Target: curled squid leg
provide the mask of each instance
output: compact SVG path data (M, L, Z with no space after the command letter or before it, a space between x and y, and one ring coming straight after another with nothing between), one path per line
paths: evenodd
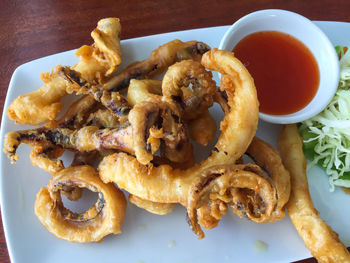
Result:
M85 242L99 242L108 234L120 234L124 218L126 206L126 200L123 193L112 184L105 184L101 181L93 168L89 166L77 166L67 168L62 170L54 177L50 181L47 188L43 187L37 195L35 203L35 213L40 221L51 233L57 237L68 241L84 243ZM72 212L63 205L60 194L62 190L67 191L73 187L85 188L98 193L98 201L89 209L86 212L79 214Z

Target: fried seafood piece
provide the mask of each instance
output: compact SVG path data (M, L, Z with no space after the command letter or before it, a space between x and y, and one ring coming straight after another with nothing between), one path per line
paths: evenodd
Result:
M205 146L209 144L210 142L214 137L217 131L217 127L215 119L213 118L208 110L206 110L200 115L196 118L192 120L186 121L187 126L189 131L190 138L194 140L200 144Z
M285 206L289 199L290 195L291 188L290 177L289 173L286 169L282 163L282 159L277 150L267 143L255 136L252 142L246 152L254 161L258 165L264 169L269 175L273 181L277 190L278 200L277 205L270 220L270 222L275 220L279 220L285 217Z
M60 99L66 95L66 86L65 82L58 74L58 67L55 67L51 73L42 73L40 77L44 84L41 88L33 92L23 95L18 96L10 105L7 110L7 114L10 119L22 124L37 125L47 120L53 120L57 116L60 111L62 107L62 102L61 104Z
M191 120L197 117L213 105L213 97L216 91L217 91L216 82L212 80L212 74L210 71L206 71L203 65L196 61L190 60L184 60L169 67L162 81L162 88L163 100L177 103L183 112L182 112L181 116L185 119Z
M291 177L291 195L287 205L287 210L293 224L304 241L306 246L314 257L321 263L342 262L350 262L350 255L348 251L338 238L338 234L318 216L318 211L314 208L309 191L308 183L306 173L306 160L303 153L302 146L302 139L299 134L298 129L295 124L290 125L285 125L279 135L278 144L285 167L289 170Z
M172 162L179 163L184 162L193 156L192 151L192 147L184 125L180 118L177 108L170 104L159 99L155 100L142 101L134 106L129 115L129 121L132 127L134 148L136 157L139 162L143 164L147 164L153 159L153 155L160 145L160 138L164 143L164 156ZM150 149L148 149L147 145L150 145Z
M276 190L273 185L272 181L259 166L249 165L224 165L211 167L204 171L201 176L196 178L190 189L187 204L187 210L190 226L199 239L203 238L204 234L198 223L197 209L209 203L210 208L210 216L219 221L226 211L226 205L231 206L235 213L242 217L246 217L257 223L269 222L277 202Z
M124 194L112 184L105 184L101 181L93 168L89 166L77 166L67 168L61 171L49 181L48 188L43 187L37 195L35 203L35 213L40 221L47 229L50 232L58 238L73 242L85 243L86 242L99 242L108 234L120 234L124 218L126 206L126 200ZM66 191L73 187L86 188L93 192L98 192L98 199L96 203L85 212L80 214L75 213L64 207L60 194L62 190Z
M162 81L158 80L148 80L150 79L140 80L132 79L128 88L127 99L130 105L134 106L136 104L143 101L151 101L158 100L162 99ZM216 133L217 128L215 119L210 115L208 109L200 115L196 119L188 120L184 120L188 128L190 137L202 145L206 145L212 140ZM170 103L174 102L170 100Z
M50 128L60 128L77 129L81 128L85 125L90 114L95 111L98 106L98 104L93 97L85 96L80 98L69 106L69 107L65 113L60 119L56 120L52 120L45 124L45 127Z
M173 203L166 203L154 202L143 199L131 194L129 194L129 201L138 207L146 210L151 213L161 215L165 215L173 211L174 207L177 205Z
M119 121L118 117L113 114L111 114L109 110L105 109L100 109L96 111L92 113L91 113L86 121L86 125L89 126L96 126L100 128L109 128L111 129L116 128L121 125Z
M90 46L83 46L76 51L76 56L80 57L79 63L73 66L73 69L81 73L83 78L92 83L101 83L104 77L107 77L113 74L121 62L121 55L120 42L121 26L119 18L105 18L98 21L97 27L90 33L95 43Z
M162 93L162 81L160 80L146 79L141 80L131 79L130 82L127 92L127 99L128 103L132 106L134 106L138 103L144 101L157 99L161 99Z
M121 28L118 18L107 18L99 21L96 29L92 32L92 36L95 42L92 46L82 46L75 54L80 57L79 63L71 68L80 73L82 77L92 83L102 83L103 79L113 73L121 61L120 56L120 41L119 37ZM48 120L55 120L62 107L61 98L67 95L66 88L66 82L59 75L57 71L58 67L55 67L50 74L46 73L41 73L41 80L45 83L42 87L36 91L18 97L12 102L7 111L7 114L10 119L22 124L38 125Z
M200 61L203 54L211 48L203 42L193 41L183 42L177 39L176 39L158 47L158 48L152 51L149 58L140 62L136 62L130 65L125 69L105 83L104 87L106 90L119 91L128 87L131 79L149 79L166 71L168 67L179 61L191 59L196 61Z
M10 132L5 135L4 144L4 152L6 153L13 163L17 161L18 157L16 151L19 145L23 143L33 146L44 144L49 144L70 150L73 150L81 152L88 152L96 150L105 150L109 149L120 150L134 154L132 134L132 129L129 124L125 124L113 129L100 129L96 126L86 126L78 130L74 130L63 128L50 129L45 127L31 130L15 131Z
M119 123L125 122L131 107L126 99L118 92L111 92L107 90L101 85L91 85L87 80L83 78L79 72L73 70L69 67L59 67L59 73L66 82L68 92L71 93L74 91L79 95L83 94L92 96L96 101L100 103L108 109L114 115L119 118Z
M30 155L30 160L33 166L39 167L40 168L54 176L55 175L64 168L63 161L57 159L62 155L64 151L62 148L54 146L55 145L45 145L45 143L36 146L31 150Z

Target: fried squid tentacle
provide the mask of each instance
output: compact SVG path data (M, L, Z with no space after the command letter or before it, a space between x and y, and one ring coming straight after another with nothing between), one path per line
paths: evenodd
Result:
M123 193L112 184L104 184L91 166L77 166L64 169L56 176L51 179L48 185L48 189L43 187L37 195L35 206L35 213L40 221L51 233L57 237L68 241L84 243L85 242L99 242L108 234L120 234L124 218L126 206L126 200ZM98 200L94 206L84 213L80 214L75 213L65 208L62 202L60 193L63 189L66 191L73 187L86 188L94 192L98 192Z
M197 117L213 105L213 96L217 90L216 83L212 79L212 74L210 71L206 71L204 67L198 62L191 60L184 60L171 66L170 66L163 78L162 85L163 100L177 103L182 110L182 117L189 120Z
M120 150L128 152L132 154L134 153L132 136L132 129L130 125L126 124L114 129L100 129L95 126L86 126L78 130L72 130L64 128L51 129L47 128L40 128L32 130L15 131L7 133L4 140L4 152L8 155L12 162L16 162L18 158L16 151L19 145L23 143L30 145L40 145L43 143L50 143L53 145L61 147L65 149L81 151L89 151L109 149Z
M289 215L293 224L305 243L306 247L310 250L312 255L321 263L350 262L350 255L347 249L340 241L336 232L319 217L319 212L314 208L309 191L308 183L306 173L306 160L302 148L303 143L296 124L285 125L279 134L278 143L284 165L289 170L291 178L291 195L286 207Z
M220 208L220 203L223 208L227 205L232 207L233 211L240 216L244 216L258 223L269 221L272 213L274 211L277 200L276 195L276 191L271 181L259 166L249 165L231 165L213 166L204 171L201 176L196 178L190 189L187 204L187 211L190 225L192 229L197 235L199 239L203 238L204 234L198 223L197 209L205 204L209 204L214 201L214 211L209 211L214 215L216 219L220 219L224 214ZM216 209L219 213L215 213Z
M67 91L70 93L74 91L77 92L78 95L83 94L92 96L97 102L99 102L108 109L114 114L118 117L121 123L127 120L127 116L131 108L126 99L118 92L111 92L107 90L106 91L102 85L92 85L84 79L83 79L79 73L75 71L68 67L60 67L59 74L66 80L67 86Z
M189 59L200 61L202 55L210 49L210 47L204 43L196 41L183 42L176 39L163 45L152 51L152 52L149 58L143 61L134 63L112 78L105 84L105 89L108 90L119 91L128 87L131 79L148 79L163 72L171 65L179 61Z
M86 121L89 115L93 112L98 108L98 103L92 97L88 96L83 96L85 97L80 98L72 104L69 107L66 112L61 118L57 120L53 120L45 124L45 127L50 128L60 128L77 129L82 128Z

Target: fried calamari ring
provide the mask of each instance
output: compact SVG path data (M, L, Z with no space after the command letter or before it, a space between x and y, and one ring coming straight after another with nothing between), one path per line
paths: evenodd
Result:
M215 215L215 219L219 220L226 213L225 204L231 206L234 212L240 216L247 217L253 221L260 223L269 221L277 203L276 191L269 177L265 174L261 168L255 165L247 164L249 165L224 165L211 167L204 171L201 176L196 178L190 189L187 204L187 211L190 225L192 229L197 235L199 239L203 238L204 234L198 223L197 213L197 209L205 204L209 204L216 201L214 208L218 207L216 214L211 211L211 215ZM221 205L224 209L219 209Z
M162 85L163 100L177 103L182 110L182 117L189 120L194 119L197 117L210 107L213 105L213 96L217 90L216 83L212 79L212 74L210 71L206 71L204 67L198 62L191 60L185 60L175 63L174 65L170 66L163 78Z
M148 201L131 194L129 194L129 201L138 207L146 210L151 213L161 215L165 215L173 211L173 210L176 205L177 204L171 203L163 203Z
M350 262L350 255L348 251L338 238L338 234L318 216L318 211L314 208L309 191L308 183L306 173L306 160L303 153L302 146L302 139L299 134L298 129L295 124L291 125L285 125L279 135L278 144L284 165L290 172L292 185L290 198L287 204L287 210L293 224L304 241L306 246L314 257L321 263L340 262Z
M255 136L246 153L248 155L254 160L256 164L263 168L268 174L274 183L277 191L278 198L277 205L270 220L271 223L275 220L279 220L285 217L285 206L289 199L291 186L290 185L290 178L289 173L286 169L283 164L280 156L276 149L267 143L256 137Z
M120 234L124 218L126 206L126 200L123 193L112 184L104 184L91 166L77 166L64 169L51 179L48 185L48 190L44 186L37 195L35 206L35 213L40 221L52 234L61 239L73 242L99 242L108 234ZM65 208L62 202L60 194L61 190L66 190L72 187L88 188L91 191L100 193L96 204L83 214L76 214Z
M84 46L77 50L76 56L81 56L80 62L72 68L80 73L82 77L92 83L100 83L105 75L109 75L113 72L120 61L120 51L119 36L121 28L118 18L109 18L100 20L97 27L92 33L95 43L91 46ZM67 95L66 88L66 83L57 73L57 67L53 69L51 74L47 73L41 73L41 79L45 84L39 89L31 93L19 96L12 102L7 111L7 114L10 119L22 124L38 125L48 120L55 120L62 107L61 98Z

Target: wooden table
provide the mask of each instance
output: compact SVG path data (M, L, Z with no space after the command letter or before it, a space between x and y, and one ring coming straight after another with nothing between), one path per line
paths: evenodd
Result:
M1 0L0 5L0 104L2 114L5 99L10 78L15 68L24 63L41 57L76 48L85 43L92 43L88 33L94 28L99 18L115 16L120 18L122 23L122 39L125 39L155 34L189 29L232 24L236 20L245 15L256 10L274 8L284 9L296 12L305 16L312 20L341 21L350 22L350 0L312 0L308 1L298 0L247 0L243 1L221 0L212 1L206 0L197 1L169 0L159 0L155 1L147 0L140 1L134 0L78 0L62 1L29 0L25 1L17 0ZM0 263L10 262L3 230L1 224L0 233ZM299 262L317 262L313 258Z

